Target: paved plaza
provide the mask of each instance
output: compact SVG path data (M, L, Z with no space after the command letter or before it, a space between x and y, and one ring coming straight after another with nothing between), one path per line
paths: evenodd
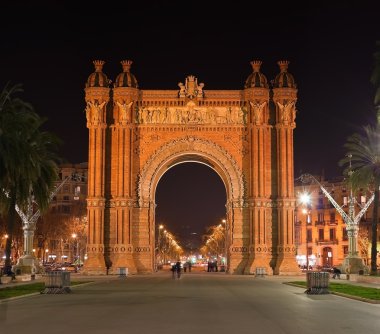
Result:
M102 334L125 333L141 334L154 333L174 334L215 333L243 334L247 333L286 334L332 333L339 334L379 333L380 323L380 304L371 304L334 295L306 295L304 289L282 284L285 282L305 277L274 277L256 278L252 276L238 276L219 273L195 272L185 274L179 279L172 279L170 272L160 272L152 275L138 275L121 278L115 276L93 277L95 283L74 287L71 294L39 294L27 297L0 302L0 333L15 334L26 333L30 334L39 333L83 333ZM80 277L72 275L72 280L76 280Z

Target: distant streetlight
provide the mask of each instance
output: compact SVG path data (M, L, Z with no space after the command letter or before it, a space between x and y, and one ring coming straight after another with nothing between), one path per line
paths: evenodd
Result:
M225 268L225 272L227 272L227 268L228 248L229 248L228 241L228 228L227 221L226 219L222 219L222 223L224 224L224 230L225 228L224 235L224 250L225 262L224 264Z
M76 257L77 266L81 265L80 264L79 253L79 239L77 234L76 233L72 233L72 235L71 235L74 241L73 246L73 261L74 259L73 263L75 263L74 254L75 242L76 240L76 253L75 257Z
M48 261L48 257L49 249L45 249L45 263L49 262Z

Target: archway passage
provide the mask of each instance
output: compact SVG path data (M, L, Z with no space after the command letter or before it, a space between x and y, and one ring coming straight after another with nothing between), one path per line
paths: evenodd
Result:
M180 89L166 90L141 90L131 70L132 61L122 61L123 71L116 78L113 89L109 87L110 81L102 70L104 62L98 60L94 62L95 72L88 77L85 90L87 126L89 130L89 168L87 208L88 219L87 260L85 264L85 273L118 273L118 268L127 267L131 273L150 273L154 271L156 202L156 190L162 176L173 167L184 162L195 162L207 164L218 174L225 188L226 202L226 226L228 243L229 273L246 274L255 273L257 268L269 274L290 274L300 272L295 260L294 229L293 131L295 126L297 91L293 76L287 72L288 61L279 61L280 72L275 78L272 92L265 77L260 71L261 61L251 61L252 71L241 90L204 90L205 85L192 75L186 77L184 83L174 84Z
M155 229L156 233L156 248L157 252L156 261L159 267L164 263L169 261L168 254L172 251L168 248L167 233L174 236L181 248L181 257L183 261L191 261L195 264L202 255L200 250L206 241L206 235L211 227L225 221L226 213L226 189L220 176L210 167L204 163L184 162L176 165L169 169L161 178L157 187L155 200L156 204L156 217L155 221L156 225ZM225 245L226 237L224 234L219 242L220 244L220 256L226 257L226 249Z

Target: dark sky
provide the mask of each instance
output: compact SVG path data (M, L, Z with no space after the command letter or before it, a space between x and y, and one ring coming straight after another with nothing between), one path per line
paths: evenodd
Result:
M205 89L242 89L251 69L249 62L254 59L263 60L262 71L270 81L278 72L277 60L290 60L289 72L293 74L298 85L297 126L294 133L295 176L303 172L319 173L323 170L327 177L341 175L341 170L336 163L344 156L343 145L347 137L364 125L374 121L373 100L374 90L369 81L374 62L375 41L380 39L380 1L358 1L353 5L346 1L283 2L243 1L232 1L225 5L218 1L124 1L119 4L109 1L96 6L94 2L78 1L10 1L2 3L1 18L0 87L7 82L22 83L25 91L23 98L32 103L39 113L48 118L46 125L48 130L56 133L64 142L61 152L68 162L76 163L87 161L88 135L85 119L84 85L88 76L93 72L93 59L106 60L104 71L112 81L121 71L120 60L133 59L132 71L137 78L141 89L177 89L177 83L190 74L197 76L199 81L205 83ZM189 175L187 169L193 165L183 165L170 170L160 183L157 195L158 204L163 208L170 204L173 212L173 200L167 200L172 184L183 182L182 174ZM225 206L215 205L214 214L203 219L205 224L219 218ZM208 188L210 199L220 194L217 176L215 185ZM190 210L181 223L185 226L200 219L193 217ZM197 166L207 173L195 178L212 179L206 166ZM179 219L166 214L158 209L160 219L169 220ZM197 175L198 169L192 169L192 175Z

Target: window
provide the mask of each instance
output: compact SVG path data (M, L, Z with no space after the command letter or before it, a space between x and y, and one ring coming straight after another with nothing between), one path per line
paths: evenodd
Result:
M308 247L307 250L308 256L312 255L312 247Z
M329 230L329 233L330 241L334 241L336 239L335 235L336 237L335 229L333 228Z
M360 202L363 204L367 203L366 202L366 196L362 196L364 195L360 196Z
M62 212L65 213L70 213L70 206L68 206L64 205L63 207L62 205Z
M63 200L65 201L69 201L69 196L63 196Z
M336 219L335 220L336 216L335 218L335 212L330 212L330 223L335 223Z
M79 200L79 196L81 191L81 187L80 186L76 186L74 190L74 200Z
M318 209L323 209L324 204L323 201L323 197L320 197L318 200Z
M307 231L307 242L312 242L312 231L313 230L309 229Z
M324 240L324 230L323 229L319 229L318 233L320 234L318 234L319 238L320 241Z
M324 213L322 212L323 213L318 213L318 222L323 223L324 221Z
M347 205L348 203L348 198L349 197L345 196L343 198L343 205Z

